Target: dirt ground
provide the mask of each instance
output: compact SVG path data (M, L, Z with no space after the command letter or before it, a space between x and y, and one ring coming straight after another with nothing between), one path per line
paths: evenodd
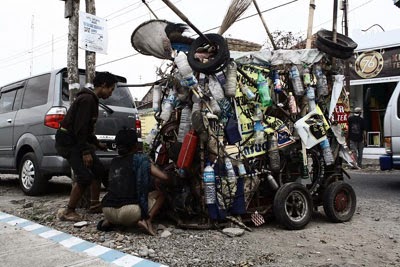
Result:
M328 221L321 207L313 215L313 219L304 230L290 231L282 229L273 219L269 219L265 224L259 227L252 227L252 232L245 231L243 235L235 237L230 237L217 230L185 230L176 228L171 222L165 221L156 223L158 235L154 237L149 236L135 229L121 229L107 233L97 231L95 226L101 215L85 214L90 226L79 229L73 227L72 223L58 221L55 215L58 208L65 206L67 201L70 188L69 184L60 178L61 184L53 184L52 193L41 197L28 197L22 194L18 187L16 178L1 176L0 181L0 210L20 217L29 219L98 244L150 259L171 266L325 266L400 266L400 203L391 203L385 200L371 200L365 197L358 197L356 213L350 222L335 224ZM366 167L365 172L374 171Z

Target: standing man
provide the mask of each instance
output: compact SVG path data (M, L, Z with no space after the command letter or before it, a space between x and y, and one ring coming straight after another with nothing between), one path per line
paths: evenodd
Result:
M362 161L364 145L366 139L365 128L365 122L363 118L361 116L362 110L359 106L354 109L354 115L349 116L348 121L349 126L348 135L349 143L349 147L357 157L357 163L360 168L362 167Z
M59 210L58 214L59 220L78 221L82 220L81 216L74 211L86 188L90 185L91 197L91 204L88 212L97 213L101 212L101 205L99 198L102 178L107 176L106 170L95 153L96 149L106 150L106 145L99 143L94 133L96 121L98 116L99 98L106 99L111 96L117 82L116 77L112 74L108 72L98 72L93 81L94 89L84 88L78 92L76 98L70 107L56 134L56 142L55 146L58 153L68 161L76 177L76 183L73 184L67 208Z

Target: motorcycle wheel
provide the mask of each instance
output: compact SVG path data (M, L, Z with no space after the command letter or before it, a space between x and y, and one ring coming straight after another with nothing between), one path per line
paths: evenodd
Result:
M298 230L302 229L310 222L313 209L312 204L311 197L308 191L302 184L295 182L285 184L279 188L274 198L273 205L273 211L275 216L279 223L283 225L286 229L291 230Z
M190 47L188 54L188 62L190 66L194 71L203 73L207 74L211 74L216 73L224 69L230 59L230 55L227 43L224 37L218 34L205 34L206 37L211 41L213 46L216 48L217 52L213 57L209 57L207 62L202 62L196 58L196 53L199 48L205 47L209 45L206 40L200 37L193 41Z
M337 223L345 222L350 220L354 214L356 207L356 195L354 190L351 185L342 181L337 181L330 184L326 189L323 195L323 206L325 213L330 221Z

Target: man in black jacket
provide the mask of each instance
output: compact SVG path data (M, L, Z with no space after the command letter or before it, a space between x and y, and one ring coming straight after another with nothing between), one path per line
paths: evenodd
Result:
M77 93L77 96L60 125L60 129L56 132L56 148L59 154L67 159L76 177L76 181L71 190L69 202L67 208L59 211L58 216L60 220L79 221L83 218L74 211L87 186L90 186L91 194L91 205L89 209L90 212L101 212L101 204L99 200L101 185L101 179L107 175L104 167L95 153L96 149L106 150L106 146L98 141L94 133L95 126L98 115L99 98L106 99L111 96L117 81L115 76L108 72L98 72L93 80L94 90L90 89L84 88Z
M354 115L348 117L348 131L349 147L355 154L357 158L357 163L360 168L362 167L362 161L364 145L366 142L366 134L365 121L361 116L362 110L360 107L356 107L354 111Z

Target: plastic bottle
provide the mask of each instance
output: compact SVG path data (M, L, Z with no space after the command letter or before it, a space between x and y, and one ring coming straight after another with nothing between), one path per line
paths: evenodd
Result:
M246 84L244 84L240 86L240 88L242 92L248 100L252 100L255 99L256 95L252 92Z
M296 115L297 113L297 106L295 98L292 93L292 92L287 93L289 94L288 97L288 101L289 111L291 115Z
M191 127L191 114L192 112L189 106L187 104L183 109L181 113L180 120L179 129L178 131L177 142L181 142L182 143L184 138L189 131Z
M327 79L325 75L322 70L321 66L319 64L315 64L313 70L317 80L316 83L317 93L318 97L323 96L325 96L329 94L328 86L327 83Z
M210 108L212 109L211 112L216 115L220 115L221 113L221 109L217 101L212 97L210 97Z
M267 177L267 179L272 189L272 190L276 190L280 187L279 186L276 181L274 177L270 174L268 174Z
M161 95L161 86L159 85L154 85L153 90L153 105L152 103L153 110L154 112L158 112L159 110Z
M272 106L272 100L270 94L270 92L267 80L264 77L261 72L258 72L257 82L257 86L258 92L260 96L260 100L263 106L263 107L267 107Z
M159 129L158 131L157 127L153 127L155 128L152 128L148 135L146 137L145 141L148 145L152 146L154 138L155 138L158 133Z
M307 86L306 94L307 96L309 108L309 113L312 109L313 111L316 107L315 98L315 91L314 87L310 86Z
M256 120L254 126L255 135L254 140L255 144L263 144L265 140L264 139L264 128L261 121L260 120Z
M294 65L291 67L290 74L290 79L291 77L294 93L295 95L300 96L304 95L304 88L301 80L299 71L296 65Z
M334 160L330 145L328 138L327 138L321 142L320 141L320 145L322 150L323 157L326 165L332 165L334 162Z
M203 174L204 190L205 200L206 204L212 204L216 203L216 198L215 179L215 173L213 168L209 162L207 162L207 164L204 170Z
M228 180L231 181L236 180L236 175L234 170L233 167L232 163L229 157L227 156L226 155L224 162L225 160L225 167L227 174Z
M180 52L174 60L175 63L182 77L185 78L192 75L193 73L193 71L188 62L186 54L182 52Z
M199 83L198 82L195 76L193 75L191 75L181 79L180 82L181 86L186 87L190 87L195 85Z
M235 62L233 61L232 61L227 65L226 74L225 92L225 96L230 97L234 97L236 93L237 81L237 66Z
M245 167L243 163L241 161L238 165L239 176L243 176L247 174L246 168Z
M269 151L268 151L270 166L270 170L274 172L276 172L280 171L280 157L278 147L278 143L277 138L275 134L271 134L269 144Z
M170 118L173 110L176 97L175 95L175 91L171 89L167 98L164 98L164 100L162 104L162 110L160 116L161 119L165 122L167 122Z
M209 78L209 82L208 86L211 93L214 98L214 99L218 101L223 99L224 97L224 93L222 87L219 82L214 76L210 75Z
M305 67L303 71L303 82L306 87L310 85L311 83L311 78L310 71L308 67Z
M185 136L178 157L177 164L178 168L184 169L190 167L193 161L193 160L196 150L198 142L198 136L197 136L195 131L193 130L189 130L189 131Z
M254 121L262 121L263 119L263 113L261 109L258 104L256 104L254 116Z
M282 91L282 84L280 78L279 72L276 69L274 72L274 91L277 93L281 93Z

